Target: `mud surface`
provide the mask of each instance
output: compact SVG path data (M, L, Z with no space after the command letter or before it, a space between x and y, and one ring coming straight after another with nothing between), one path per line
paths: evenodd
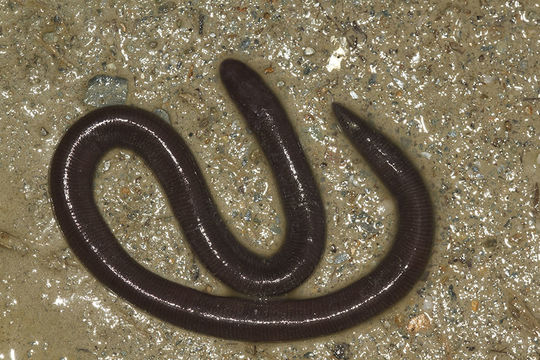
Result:
M200 1L70 1L56 2L11 0L0 2L0 256L0 359L532 359L540 357L540 296L538 267L540 254L540 82L540 7L536 1L388 2L263 1L207 3ZM393 139L420 169L433 196L437 225L434 252L424 280L398 304L371 321L332 336L291 343L252 344L211 338L172 326L131 306L95 280L73 255L54 219L48 193L48 168L55 146L68 127L83 114L106 103L127 103L157 112L174 126L195 153L226 221L246 245L268 255L278 247L285 229L279 199L264 156L219 82L217 67L226 56L246 61L261 73L285 105L319 183L327 211L328 235L326 251L316 272L294 295L309 297L331 292L360 277L375 265L389 245L396 222L393 200L342 134L329 108L333 100L345 103ZM115 234L133 257L160 275L213 294L227 294L227 290L207 272L189 250L153 175L136 155L117 149L106 156L96 175L96 198Z

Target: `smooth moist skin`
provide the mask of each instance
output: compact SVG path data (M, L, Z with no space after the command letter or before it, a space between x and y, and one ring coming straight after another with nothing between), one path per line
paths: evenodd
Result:
M50 176L50 190L57 219L71 247L79 258L98 279L122 297L159 318L187 329L228 339L255 341L283 341L325 335L356 325L389 307L405 295L422 274L430 255L433 231L433 217L429 195L419 174L398 148L343 106L334 103L333 110L343 130L395 197L398 205L399 223L392 247L373 271L345 288L323 296L307 299L273 299L266 296L284 293L296 287L310 275L320 258L325 238L325 217L320 195L302 149L282 107L276 97L253 70L237 60L225 60L220 67L221 78L227 90L258 140L274 172L287 222L285 239L279 250L270 258L262 258L240 245L226 227L218 212L202 175L189 149L173 128L151 113L134 107L118 106L101 108L84 116L71 127L61 141L52 160ZM129 148L141 156L157 177L192 249L211 272L228 285L243 293L257 295L259 300L237 297L223 297L207 294L165 279L146 269L131 258L118 242L100 214L93 196L93 179L97 164L106 152L117 147Z

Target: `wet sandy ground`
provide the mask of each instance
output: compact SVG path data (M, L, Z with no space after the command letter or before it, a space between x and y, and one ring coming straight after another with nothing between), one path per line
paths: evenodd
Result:
M540 357L539 223L540 141L540 6L537 1L387 2L333 2L295 1L225 2L217 6L194 0L185 4L163 1L72 1L58 2L5 0L0 3L0 311L0 359L423 359L534 359ZM391 137L406 152L424 175L433 198L437 224L434 252L424 280L398 304L371 321L331 336L293 343L253 344L217 339L182 330L154 318L128 304L95 280L73 255L54 220L48 193L48 168L55 146L66 129L81 115L105 103L128 103L158 112L172 123L194 152L228 223L245 244L267 255L279 246L284 229L279 200L265 158L219 82L217 67L226 56L242 59L258 70L286 106L319 183L328 214L328 245L317 271L294 295L308 298L333 291L361 276L376 264L390 243L396 222L392 199L342 134L330 110L331 101L342 101ZM188 249L154 177L137 156L118 149L107 155L96 174L96 198L108 222L128 252L138 261L163 276L212 294L224 294L228 291L203 268Z

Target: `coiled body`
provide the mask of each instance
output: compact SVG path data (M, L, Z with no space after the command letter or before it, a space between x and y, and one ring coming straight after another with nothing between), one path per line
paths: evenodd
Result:
M268 159L276 177L287 222L286 236L280 249L271 258L261 258L240 245L227 229L218 213L199 169L187 146L171 127L149 112L131 107L117 106L98 109L83 117L70 128L59 144L51 163L50 188L56 217L71 247L80 259L97 278L122 297L161 319L188 329L224 338L254 341L282 341L324 335L350 327L378 313L397 301L408 292L423 272L429 258L433 234L432 213L429 195L419 174L398 148L342 106L334 103L333 109L344 131L397 199L400 220L394 243L386 256L372 272L339 291L320 297L299 300L267 299L269 295L281 294L299 285L313 270L320 258L325 238L325 217L320 196L298 140L279 101L253 70L236 60L225 60L221 66L221 78L234 101L255 134ZM120 245L101 216L93 198L93 177L98 161L112 147L125 147L133 150L143 158L159 180L186 237L194 251L209 270L228 285L247 294L258 295L261 299L213 296L167 280L146 269L132 259Z

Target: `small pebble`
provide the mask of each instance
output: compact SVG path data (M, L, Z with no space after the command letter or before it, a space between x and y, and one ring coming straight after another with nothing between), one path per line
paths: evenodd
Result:
M497 243L497 239L495 238L490 238L486 240L481 244L485 247L488 248L492 248L496 247Z
M424 313L421 314L415 317L411 318L407 326L407 331L412 334L427 330L431 327L430 318Z
M496 78L495 76L485 74L481 76L483 81L487 84L489 84L493 82Z
M242 40L240 44L240 49L244 50L248 49L251 43L251 39L250 38L246 38Z
M348 254L346 253L341 253L336 256L334 263L339 264L349 259L350 258Z
M314 54L315 52L316 51L312 48L310 47L306 47L304 51L304 55L309 56Z
M507 42L503 40L499 40L501 41L498 41L495 47L496 49L499 53L504 54L506 52L507 48Z
M125 78L109 76L110 75L98 75L89 80L86 95L84 102L88 105L99 107L118 104L125 104L127 100L128 90L128 82Z
M424 300L424 302L422 308L426 311L431 311L433 308L433 298L430 296L426 296Z
M52 44L56 42L57 41L57 37L55 33L53 32L47 32L42 35L43 42L44 41L49 44Z
M154 109L154 113L164 120L166 122L170 124L171 124L170 118L168 112L160 108L159 108L155 110Z
M457 296L454 290L454 289L453 285L449 285L448 289L448 293L451 299L452 300L456 300L457 298Z
M477 310L478 312L479 305L479 301L475 299L471 301L471 307L472 311L476 312Z

